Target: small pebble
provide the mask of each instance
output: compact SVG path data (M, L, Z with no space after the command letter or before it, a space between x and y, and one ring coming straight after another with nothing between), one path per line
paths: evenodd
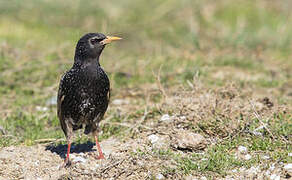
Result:
M265 172L265 176L269 177L267 176L269 176L271 172L268 170Z
M48 110L48 107L36 106L36 110L39 111L43 112Z
M269 169L271 171L273 171L275 169L275 165L273 164L272 164Z
M244 157L245 160L249 160L253 157L249 154L246 154Z
M188 149L192 151L194 151L198 149L204 149L206 146L206 139L200 134L195 133L185 130L180 130L176 132L172 139L171 146L175 148L176 149Z
M239 152L243 154L246 154L247 152L247 148L244 146L239 146L238 149Z
M286 165L285 164L284 169L288 171L292 171L292 163L290 163Z
M153 144L157 142L159 139L160 138L156 135L152 134L153 135L148 136L148 140Z
M251 174L257 174L257 173L259 169L259 167L254 167L253 165L249 170L248 168L248 173Z
M33 163L37 166L39 165L39 161L38 160Z
M270 177L271 180L280 180L280 176L276 174L272 174Z
M190 175L186 177L185 176L185 180L199 180L199 179L191 175Z
M267 155L263 155L262 158L262 159L267 160L271 158Z
M156 175L156 179L160 180L165 178L164 177L163 175L159 173L159 174Z
M186 116L180 116L181 121L182 120L185 120L186 118Z
M170 116L168 114L164 114L161 118L160 121L165 122L171 122L172 121Z

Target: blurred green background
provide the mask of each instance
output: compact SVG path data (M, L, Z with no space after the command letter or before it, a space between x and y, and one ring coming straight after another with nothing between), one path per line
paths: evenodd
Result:
M156 85L155 75L161 66L161 84L170 89L180 86L188 88L188 84L193 82L194 75L204 86L212 88L221 87L231 82L242 88L251 88L260 96L270 95L277 98L280 103L291 104L292 87L291 72L292 68L291 51L292 25L292 3L288 0L277 1L255 0L216 0L197 1L193 0L156 0L148 1L144 0L134 1L127 0L119 1L65 0L61 1L53 0L0 0L0 125L5 132L0 141L0 146L23 143L32 145L36 139L45 138L63 138L56 115L56 108L53 101L57 91L59 81L62 74L72 66L76 42L86 32L101 32L107 35L113 35L122 37L123 41L109 45L104 51L101 60L101 64L110 76L113 92L113 99L119 97L121 92L137 88L142 89Z

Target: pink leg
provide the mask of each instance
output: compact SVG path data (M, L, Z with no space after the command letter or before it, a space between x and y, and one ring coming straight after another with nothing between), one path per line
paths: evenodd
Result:
M99 137L95 136L96 144L98 152L99 152L99 157L98 155L97 159L104 159L104 155L103 154L99 143L98 142L98 138Z
M69 157L71 145L71 143L68 143L67 155L65 161L66 162L70 161L69 160Z
M66 158L62 167L69 167L71 164L69 157L70 152L71 144L69 141L68 144L67 154Z

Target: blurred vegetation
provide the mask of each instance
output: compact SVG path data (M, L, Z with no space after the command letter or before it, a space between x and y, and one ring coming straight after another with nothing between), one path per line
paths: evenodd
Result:
M277 1L229 0L207 1L187 0L119 1L66 0L62 1L52 0L12 0L8 1L0 0L0 126L5 130L5 134L0 139L0 147L23 143L27 145L34 144L34 140L44 138L63 138L64 136L59 126L55 105L49 104L56 95L59 81L62 74L72 66L75 46L80 36L88 32L102 32L109 35L116 35L122 37L123 41L109 45L104 51L101 60L101 64L108 73L111 79L113 99L122 97L121 92L133 89L146 89L157 84L155 75L161 67L160 77L162 85L170 89L179 86L189 87L188 83L193 81L195 75L205 87L218 88L230 83L234 83L242 88L253 89L260 97L271 96L278 98L279 102L291 108L292 70L291 50L292 32L292 4L289 0ZM121 128L105 126L103 139L117 133ZM115 108L110 108L107 117L112 117L112 121L117 122L123 121ZM138 118L145 109L141 109L130 113L130 117ZM210 170L219 171L215 161L213 166L205 168ZM283 120L287 122L287 128L291 128L291 117ZM146 104L145 99L142 95L139 106ZM160 101L161 97L156 97L154 102ZM178 161L183 165L189 161ZM191 170L198 168L193 166ZM184 169L185 173L190 170Z

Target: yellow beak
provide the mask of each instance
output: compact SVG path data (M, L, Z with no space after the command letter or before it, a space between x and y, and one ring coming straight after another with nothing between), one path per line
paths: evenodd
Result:
M108 44L112 42L113 41L121 40L123 38L111 36L106 36L106 39L102 40L101 43L104 44Z

